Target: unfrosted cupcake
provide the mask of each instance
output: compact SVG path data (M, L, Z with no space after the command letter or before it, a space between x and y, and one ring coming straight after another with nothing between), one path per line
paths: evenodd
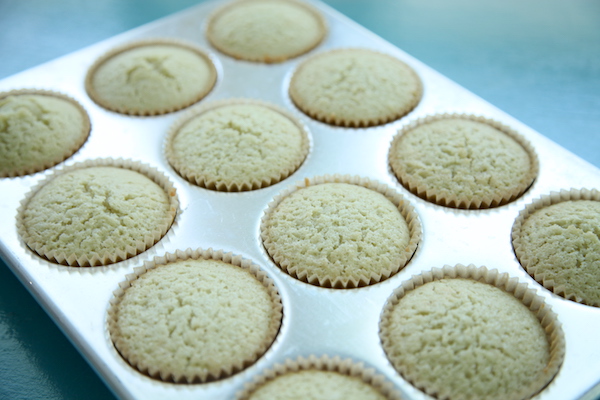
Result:
M90 130L90 121L86 112L79 103L69 97L59 93L41 90L16 90L8 92L0 93L0 177L8 177L21 176L38 172L56 165L72 155L81 147L88 137Z
M156 115L177 111L201 100L212 90L217 78L216 70L211 60L203 51L192 45L182 42L163 39L157 39L131 43L114 49L97 60L88 72L86 79L86 89L90 97L98 104L112 111L133 115Z
M398 194L381 184L357 177L325 176L306 181L278 195L266 211L261 224L261 236L266 250L277 265L293 277L310 284L331 288L353 288L377 283L388 278L405 266L415 251L421 235L420 224L412 206Z
M137 370L155 379L180 383L207 382L225 378L240 371L255 362L268 349L278 333L282 317L282 307L280 297L270 278L252 262L218 251L187 250L155 259L139 269L120 286L111 302L108 318L110 336L115 346L124 359Z
M27 246L48 261L73 266L94 266L111 264L134 256L150 248L164 236L173 222L178 208L178 203L173 186L163 174L143 164L124 160L99 159L77 164L51 175L32 190L22 202L18 215L17 225L19 233Z
M166 144L166 154L167 158L176 171L190 182L205 188L223 191L243 191L257 189L274 184L288 177L302 164L309 150L309 138L303 126L293 117L283 110L267 103L250 100L238 99L212 103L191 112L180 119L170 130Z
M362 48L352 48L350 49L339 49L318 54L304 61L293 74L289 89L290 98L299 109L314 119L333 125L348 127L366 127L384 124L402 117L416 107L422 97L422 82L413 69L398 59L389 55Z
M516 279L492 269L458 266L431 270L404 283L388 300L381 317L380 335L385 352L394 367L403 377L417 388L438 399L491 400L515 400L528 399L544 389L558 372L564 357L564 337L556 316L544 302L543 298Z
M318 11L307 4L291 0L243 0L233 2L218 10L209 21L207 31L207 36L212 45L220 51L232 57L243 60L270 63L281 62L308 52L318 45L324 38L327 30L324 19Z
M338 357L323 356L319 358L312 356L306 358L300 357L295 360L286 360L284 364L277 364L271 369L267 370L258 376L237 395L237 400L267 400L276 399L285 400L300 399L323 400L335 399L354 400L399 400L400 396L389 382L382 376L367 368L361 363L356 363L349 359L342 360Z
M515 252L522 266L543 286L566 299L600 308L600 194L597 190L573 189L569 191L554 192L549 195L540 197L521 211L513 226L512 239Z
M521 196L531 185L537 176L538 168L537 157L532 147L519 135L513 130L494 121L469 115L443 114L418 120L401 130L394 138L389 153L389 162L393 172L402 185L421 198L442 206L467 209L480 209L501 206Z

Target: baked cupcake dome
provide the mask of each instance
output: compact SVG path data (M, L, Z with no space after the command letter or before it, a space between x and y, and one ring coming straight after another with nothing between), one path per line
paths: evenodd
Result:
M359 177L324 176L314 178L284 192L274 199L265 213L261 225L261 237L265 248L272 259L280 268L295 278L314 285L330 288L353 288L374 284L386 279L403 268L413 255L421 236L421 227L414 209L402 197L385 186Z
M278 399L285 400L300 399L323 400L335 399L354 400L400 400L400 394L394 390L392 385L372 369L366 367L361 363L355 362L350 359L342 359L338 356L334 357L324 356L318 357L312 355L306 358L300 357L294 360L288 359L282 364L278 364L260 374L241 391L235 396L239 400L257 400Z
M557 373L564 358L564 336L556 316L544 302L543 298L516 279L482 267L458 265L454 267L435 268L403 283L387 301L380 320L380 335L385 353L396 370L415 387L438 399L465 400L486 399L511 400L528 399L544 389Z
M292 0L243 0L236 1L221 8L210 18L207 30L207 36L212 45L220 51L232 57L248 61L271 63L281 62L301 55L311 50L321 42L327 33L325 22L319 11L306 4Z
M537 156L529 143L513 130L494 121L480 117L458 114L443 114L421 119L402 129L393 139L389 153L389 161L392 171L403 186L419 197L442 206L466 209L480 209L501 206L521 196L531 185L537 176L538 168Z
M214 102L192 110L178 121L171 129L167 138L165 150L168 161L178 173L193 184L210 189L222 191L242 191L258 189L277 183L291 175L302 164L308 153L310 144L307 133L302 125L286 111L265 102L243 99L234 99L226 101Z
M71 266L92 266L105 265L128 259L150 248L164 236L174 220L179 204L173 187L166 177L157 171L140 163L124 160L99 159L77 164L51 175L31 190L21 204L17 219L17 227L21 237L29 248L48 261Z
M539 283L556 294L573 301L600 308L600 193L596 190L572 189L568 191L555 192L538 198L521 211L513 226L512 235L513 248L521 265Z
M291 79L289 93L291 100L302 112L315 119L328 124L346 127L366 127L384 124L401 118L416 107L422 97L422 82L413 69L398 59L389 55L362 48L350 48L334 50L314 55L298 66Z
M86 141L91 129L89 117L81 105L73 99L63 94L49 91L30 89L32 90L18 90L0 93L0 177L10 177L21 176L38 172L54 166L74 154Z
M270 278L254 264L237 256L219 251L190 249L154 259L121 284L111 302L108 318L110 336L119 353L131 366L155 379L179 383L202 383L225 378L242 370L256 361L270 346L278 333L282 317L282 307L280 297Z
M98 59L91 67L86 77L86 89L89 96L99 105L112 111L132 115L158 115L180 110L204 98L212 89L216 82L217 72L211 60L202 50L188 43L164 39L157 39L131 43L114 49Z

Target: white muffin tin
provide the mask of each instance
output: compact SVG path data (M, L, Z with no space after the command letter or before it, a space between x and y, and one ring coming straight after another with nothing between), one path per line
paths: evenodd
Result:
M426 395L410 385L392 368L381 347L377 331L381 309L393 290L413 275L444 265L472 264L506 272L533 287L557 313L566 337L566 357L558 376L535 398L563 400L591 398L594 386L600 381L600 309L568 301L539 286L520 266L512 250L510 234L513 221L523 207L543 194L573 188L600 189L600 170L591 165L321 3L310 1L324 14L330 29L325 41L308 54L285 62L271 65L234 60L210 47L204 33L207 17L224 2L216 1L202 4L0 81L0 91L31 88L60 91L78 100L88 112L93 126L89 139L76 154L57 167L30 176L0 179L0 254L117 396L127 399L229 399L260 372L291 357L326 354L355 360L371 367L391 381L407 399L427 399ZM84 81L87 70L97 58L115 46L135 39L152 38L179 38L196 44L209 53L220 74L214 90L200 103L231 98L253 98L273 103L291 111L310 131L311 151L302 166L290 177L270 187L243 193L214 192L192 185L175 173L164 157L163 144L169 127L184 111L156 117L132 117L107 111L94 103L85 92ZM152 379L131 368L116 352L107 332L106 315L112 293L133 269L157 255L189 248L214 248L240 255L261 266L275 282L283 300L284 318L278 337L265 355L247 369L227 379L207 384L171 384ZM423 238L413 258L402 271L382 283L360 289L338 290L315 287L292 278L275 266L262 246L259 234L260 219L269 202L279 193L304 178L328 174L348 174L370 178L393 187L415 206L423 228ZM174 184L182 207L173 227L159 243L133 259L103 267L83 268L59 266L39 258L20 241L14 221L19 203L32 187L56 168L99 157L128 158L146 163L165 173ZM505 206L487 210L457 210L430 204L405 190L388 169L387 156L390 141L398 129L417 118L432 114L456 112L480 115L500 121L521 133L534 147L540 160L540 172L532 187L520 198ZM391 54L412 66L424 82L424 96L416 109L400 120L373 128L337 128L312 120L296 108L287 95L288 83L296 65L311 54L341 47L364 47Z

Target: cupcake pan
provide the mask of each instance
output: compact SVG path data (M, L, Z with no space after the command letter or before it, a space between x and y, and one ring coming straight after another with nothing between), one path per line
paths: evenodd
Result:
M566 300L541 287L520 266L511 247L511 228L518 213L528 204L543 195L573 188L600 189L600 170L586 162L321 3L310 2L324 14L330 29L325 41L306 55L276 65L237 61L211 48L204 34L207 17L224 2L215 1L202 4L0 81L0 91L31 88L58 91L77 99L90 115L92 127L89 139L76 154L55 168L24 177L0 179L0 255L119 398L229 399L263 371L287 360L312 355L351 358L385 376L408 399L428 399L426 395L411 386L394 370L386 358L378 336L379 317L386 300L401 283L431 268L457 264L483 266L510 274L537 291L555 311L563 327L566 343L565 359L558 375L537 398L562 400L592 398L591 392L600 380L600 309ZM137 39L170 38L187 40L206 50L217 67L218 79L214 89L201 103L232 98L251 98L269 102L289 110L307 127L312 145L308 157L296 172L277 184L257 190L237 193L217 192L197 187L180 177L167 162L162 148L169 128L186 110L160 116L144 117L127 116L105 110L90 99L85 90L85 74L96 59L114 47ZM207 384L171 384L152 379L131 368L114 349L107 330L107 310L114 292L129 273L153 257L189 248L218 249L238 255L259 265L273 279L281 295L284 315L282 327L272 347L254 364L230 378ZM320 288L296 280L277 268L268 256L260 241L260 221L270 201L283 191L304 179L327 174L355 175L375 180L394 188L414 206L422 225L423 237L413 258L401 272L378 284L358 289L342 290ZM27 249L17 234L16 215L20 202L32 188L55 169L90 159L109 157L130 159L146 163L167 175L173 182L180 200L180 211L170 232L156 245L131 259L104 267L80 268L57 265L43 260ZM536 181L525 194L509 204L487 210L459 210L434 205L416 197L400 185L388 167L387 154L393 135L402 127L419 118L441 113L468 113L494 119L515 129L531 143L539 158L540 168ZM314 53L343 47L364 47L394 55L414 68L423 81L424 98L413 111L400 120L373 128L342 128L327 125L308 118L293 105L286 91L295 66Z

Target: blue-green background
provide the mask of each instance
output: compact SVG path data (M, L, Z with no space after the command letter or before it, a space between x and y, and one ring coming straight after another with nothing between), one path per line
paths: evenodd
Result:
M600 168L600 0L326 0L325 2L392 43L596 166ZM0 260L0 399L111 399L112 394L6 266ZM195 0L0 0L0 79L151 21L197 4ZM14 222L0 220L2 224Z

